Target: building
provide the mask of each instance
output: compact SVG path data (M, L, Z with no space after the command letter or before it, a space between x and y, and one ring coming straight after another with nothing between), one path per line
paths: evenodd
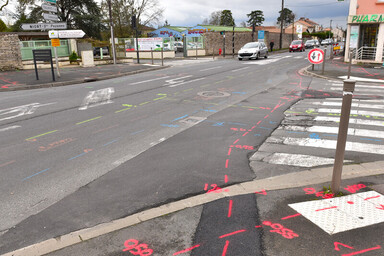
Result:
M298 25L301 25L303 29L301 30L304 32L312 33L320 31L322 28L319 24L307 18L303 17L300 18L300 19L294 22L294 24L292 24L286 27L286 30L290 30L288 31L292 32L292 30L293 25L296 29Z
M348 20L347 35L346 42L345 61L349 61L349 53L353 52L353 57L357 62L378 63L383 63L384 31L384 0L350 0L350 4Z

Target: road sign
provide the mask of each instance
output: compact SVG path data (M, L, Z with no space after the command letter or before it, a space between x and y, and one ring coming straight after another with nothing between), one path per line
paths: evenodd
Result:
M41 6L44 11L52 12L57 13L57 7L53 5L47 3L43 3Z
M57 15L53 14L51 14L43 13L43 16L45 20L58 21L58 19L59 19Z
M323 62L324 60L324 55L325 55L323 50L318 48L314 49L312 49L308 54L308 59L310 63L315 64L319 64Z
M60 22L56 23L25 23L20 26L21 29L24 30L41 30L60 29L67 29L67 24L64 22Z
M51 39L51 46L54 47L59 47L60 45L60 39L56 38L52 38L54 39Z
M84 37L85 33L84 31L80 30L61 30L63 31L59 31L59 38L80 38Z
M48 32L49 38L52 38L50 39L55 38L59 38L59 33L60 32L51 30L49 31Z

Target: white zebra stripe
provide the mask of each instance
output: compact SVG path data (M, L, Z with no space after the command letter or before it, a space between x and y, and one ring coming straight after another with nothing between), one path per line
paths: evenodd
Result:
M274 153L264 159L261 161L273 164L288 165L292 166L305 167L310 168L308 167L313 167L323 165L333 164L335 159L331 158L319 157L315 156L298 154L276 153ZM351 162L353 161L347 160L343 161L346 162Z
M366 88L379 89L383 89L384 91L384 86L367 85L362 84L356 84L355 88ZM342 82L341 84L340 84L335 83L331 85L334 86L338 86L343 87L343 86Z
M367 111L359 110L351 110L351 114L363 115L372 116L384 116L384 113L380 112ZM320 109L315 110L320 113L341 113L341 110L339 109L324 108L320 108Z
M350 124L366 125L369 126L384 126L384 121L367 120L350 118ZM339 123L340 119L340 117L336 117L320 116L316 116L314 120L317 121L328 121L332 122Z
M353 91L358 92L370 93L379 92L384 92L384 90L374 89L356 89ZM331 90L338 91L342 91L342 88L332 87L331 86Z
M339 127L319 126L306 127L304 126L296 126L290 125L288 126L281 127L278 129L284 130L297 131L308 132L325 133L338 134ZM348 131L348 135L357 136L369 137L378 138L384 138L384 131L371 130L365 129L361 129L349 128Z
M383 103L384 105L384 100L367 100L357 99L353 99L353 102L357 102L372 103L370 102L375 103ZM342 101L342 98L327 98L327 101Z
M377 109L383 109L384 111L384 105L372 105L368 104L352 103L352 107L368 108ZM342 102L311 102L310 104L316 105L331 106L341 106L342 104Z
M274 144L280 144L296 146L312 147L330 149L336 149L337 140L316 139L308 138L302 138L280 137L269 137L266 142ZM350 142L346 142L346 151L350 151L366 153L375 154L384 154L384 149L383 145L370 144L366 143Z

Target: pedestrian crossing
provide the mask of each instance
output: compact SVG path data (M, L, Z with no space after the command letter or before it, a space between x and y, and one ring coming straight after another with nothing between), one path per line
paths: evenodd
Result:
M297 103L285 112L285 118L280 125L263 144L255 154L251 157L251 161L263 162L269 164L309 168L333 164L337 141L342 101L341 95L339 98L317 98L305 99ZM351 113L346 146L345 163L364 162L382 160L384 153L384 86L376 84L358 84L356 86L356 97L352 102ZM327 86L331 91L342 94L342 88L343 84L339 82L329 81Z

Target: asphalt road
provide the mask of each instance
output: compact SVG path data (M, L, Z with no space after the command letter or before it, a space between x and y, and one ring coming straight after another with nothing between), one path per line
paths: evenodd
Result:
M312 84L312 78L302 76L296 71L308 65L304 53L285 53L254 61L238 61L234 60L202 61L193 64L181 65L163 70L92 83L54 88L1 93L0 112L1 153L0 164L2 178L0 182L0 220L0 253L9 251L76 230L119 218L157 205L259 177L249 166L248 159L279 125L284 118L283 112L293 105L309 87L324 88L322 80ZM274 175L282 174L283 170L275 169ZM260 236L255 230L254 236Z

